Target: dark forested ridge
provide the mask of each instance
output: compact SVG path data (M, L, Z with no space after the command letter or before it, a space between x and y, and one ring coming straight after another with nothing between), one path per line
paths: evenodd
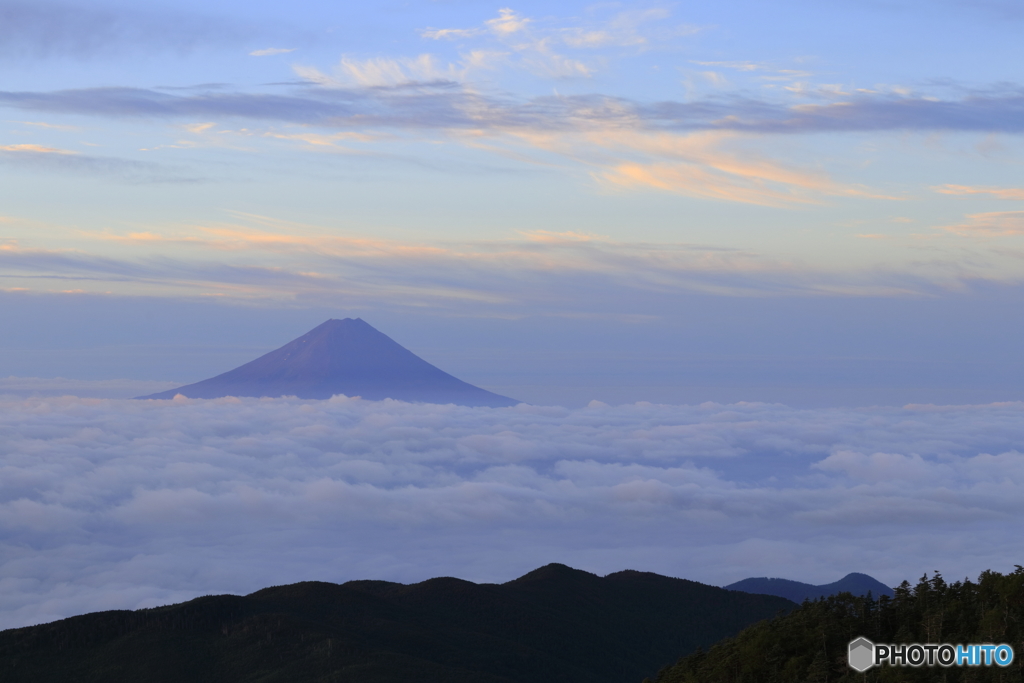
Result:
M208 596L177 605L143 610L93 613L48 624L0 632L0 682L169 683L237 682L466 683L622 683L644 679L678 656L737 633L746 626L796 607L794 603L772 596L747 594L649 573L626 571L601 577L561 565L548 565L506 584L476 584L452 578L439 578L412 585L375 581L357 581L341 584L310 582L265 589L247 596Z
M814 602L807 602L790 614L755 625L703 652L694 653L664 669L652 680L656 683L848 683L941 681L947 683L1024 682L1024 568L1020 566L1008 575L986 570L975 583L966 579L948 585L939 573L921 578L915 587L905 581L896 589L893 599L884 596L876 600L845 593ZM1015 661L1008 667L874 667L862 675L848 668L846 658L848 643L861 635L876 643L1007 643L1015 649Z

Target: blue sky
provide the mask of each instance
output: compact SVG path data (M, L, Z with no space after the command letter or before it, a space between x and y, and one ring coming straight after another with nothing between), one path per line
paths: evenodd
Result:
M4 1L0 163L3 300L18 328L0 335L8 354L0 375L193 381L211 369L199 362L217 344L229 366L278 345L331 316L359 315L451 371L533 402L583 404L589 399L698 401L707 396L670 387L694 384L693 364L860 363L861 391L824 380L796 382L782 369L732 383L700 380L712 397L832 404L1016 399L998 377L1022 378L1016 351L1023 339L1010 311L1020 304L1024 187L1021 172L1020 8L1011 3L929 2L526 3L509 7L471 2L387 3L363 7L344 3L49 4ZM70 307L104 320L106 310L192 311L157 346L137 317L93 328L60 348L94 360L73 367L40 349L54 344L43 320ZM602 369L639 379L575 379L540 352L580 357L596 353ZM924 366L897 388L888 366L922 358L937 363L958 363L958 374ZM1000 363L1003 373L964 373L965 363ZM648 380L635 356L665 360ZM235 318L244 335L215 329ZM986 325L1003 331L979 341ZM526 356L511 359L510 339ZM517 381L534 371L548 380Z
M860 570L892 583L936 569L957 577L1020 561L1011 539L1020 525L1024 322L1024 90L1021 5L1007 2L476 3L15 2L0 0L0 547L0 627L315 578L421 580L441 573L500 582L553 560L600 573L633 568L720 583L767 574L824 584ZM330 318L361 317L425 359L467 381L532 404L501 411L345 399L139 402L123 399L210 377L274 349Z
M999 377L1019 377L1020 330L1007 313L1019 304L1024 191L1020 172L1019 8L1010 3L631 3L486 5L482 3L298 3L62 4L3 2L0 166L4 191L0 285L12 324L0 339L8 353L0 375L190 381L274 347L331 316L359 315L455 373L534 402L582 404L589 400L779 400L810 405L1015 399ZM74 308L81 331L55 343L47 321ZM140 308L174 320L156 344L146 322L128 313ZM802 361L820 364L822 379L794 379L785 368ZM841 367L854 363L860 388L827 379ZM738 365L752 368L739 379L694 370ZM964 372L970 364L1001 363L1003 372ZM993 338L973 339L987 324L1005 330ZM107 313L121 309L125 317L112 326ZM653 373L638 359L661 359Z

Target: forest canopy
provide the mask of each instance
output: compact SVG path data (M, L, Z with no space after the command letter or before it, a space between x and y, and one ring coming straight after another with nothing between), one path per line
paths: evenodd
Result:
M725 639L705 651L699 650L659 672L652 683L817 683L931 681L985 683L989 681L1012 682L1024 680L1024 568L1017 564L1014 571L1005 575L988 569L973 582L967 578L949 584L938 571L921 577L913 587L907 580L895 589L893 597L854 596L848 592L811 602L807 601L791 613L755 624L732 638ZM954 644L1005 643L1012 646L1017 656L1009 667L876 667L860 674L847 667L847 644L861 635L876 643L950 643Z

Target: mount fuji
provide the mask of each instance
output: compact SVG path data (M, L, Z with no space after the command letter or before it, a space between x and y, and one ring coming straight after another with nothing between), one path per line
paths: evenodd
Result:
M180 393L188 398L253 397L295 396L304 399L325 399L337 394L361 397L368 400L396 399L404 401L472 406L503 407L516 405L518 401L485 390L462 381L423 360L359 318L330 319L304 335L257 359L217 376L188 385L138 398L145 399L169 399Z

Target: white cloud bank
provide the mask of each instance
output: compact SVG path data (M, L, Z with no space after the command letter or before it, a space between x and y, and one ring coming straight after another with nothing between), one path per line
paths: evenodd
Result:
M268 585L311 579L379 578L414 582L437 574L500 582L554 560L601 573L632 567L721 584L749 576L774 575L815 582L833 581L849 571L866 571L890 583L938 568L953 578L991 567L1003 571L1024 559L1018 536L1024 503L1024 403L977 406L807 410L764 404L677 406L642 404L574 410L525 406L498 410L355 400L246 399L154 401L11 397L0 400L0 627L21 626L94 610L152 606L208 593L247 592Z

